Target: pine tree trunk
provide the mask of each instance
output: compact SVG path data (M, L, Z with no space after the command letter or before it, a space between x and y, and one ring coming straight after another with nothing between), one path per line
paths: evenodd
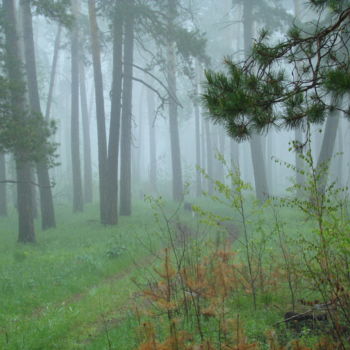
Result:
M118 17L118 9L116 9L113 26L113 76L112 85L111 108L111 114L110 129L108 149L108 205L108 211L106 219L106 224L113 225L118 223L118 183L119 153L120 131L121 105L122 81L123 65L122 67L123 49L123 21L120 15Z
M5 183L1 183L2 180L3 182L6 178L6 161L4 153L0 153L0 212L0 216L7 216L7 190L6 185Z
M105 114L103 91L103 83L100 52L100 45L98 37L98 30L96 17L95 0L88 0L89 9L90 27L93 62L94 77L95 85L96 112L97 122L98 155L99 177L100 207L100 219L103 224L107 224L108 203L107 174L107 142L106 137Z
M131 10L125 20L124 54L124 77L123 84L122 107L121 148L121 160L120 203L120 215L127 216L131 215L131 149L132 127L132 81L133 69L134 43L134 17ZM129 0L131 3L131 7L134 3L134 0Z
M264 161L264 157L261 138L259 135L253 134L250 143L253 166L256 194L257 198L261 201L265 201L268 197L268 188L266 175L266 171ZM252 28L253 24L253 0L244 0L243 16L244 36L244 49L246 58L249 56L252 44L253 38L253 32Z
M72 28L71 49L71 145L73 189L73 212L79 212L83 211L83 202L82 179L81 170L80 149L79 116L79 30L76 22ZM79 15L78 0L72 0L72 12L76 19Z
M50 77L49 90L46 107L45 118L48 119L50 118L51 109L52 103L53 91L55 83L56 74L58 57L59 55L59 51L61 39L61 34L62 30L61 29L61 25L59 25L58 28L55 40L54 49L53 59L52 64Z
M11 93L11 107L13 118L20 122L25 116L25 98L22 89L17 89L18 84L24 85L23 73L22 73L17 31L16 26L15 5L14 0L3 0L4 30L5 34L6 66L9 80L12 84ZM17 185L18 224L18 242L25 243L35 243L35 234L32 207L32 187L30 183L31 175L31 170L30 163L25 158L24 149L16 149L15 152L16 165Z
M26 0L21 0L23 27L24 48L25 64L28 85L29 101L32 112L36 114L41 114L39 92L37 79L33 32L32 18L30 2ZM39 187L40 198L41 220L43 230L51 228L56 226L52 193L50 180L47 162L43 160L36 164Z
M157 193L157 156L156 141L155 118L155 104L153 92L148 89L147 92L148 117L149 127L149 137L150 171L149 169L150 184L152 193Z
M91 203L93 196L92 171L91 151L90 128L86 91L84 63L83 63L81 59L79 63L80 93L81 110L82 120L83 139L83 143L84 171L84 203Z
M195 117L195 134L196 152L196 170L195 168L196 174L196 195L197 197L201 196L202 192L202 179L200 169L197 168L197 167L201 168L202 167L201 158L201 153L200 130L200 108L199 101L200 95L199 97L200 71L200 67L198 61L196 61L196 86L194 107Z
M169 116L170 138L171 147L172 169L172 185L173 199L179 202L183 200L183 181L182 176L181 153L179 136L178 117L177 105L174 99L169 99ZM173 97L177 95L176 66L176 62L175 43L169 39L167 51L167 69L168 89ZM168 15L169 19L168 26L168 32L171 33L176 15L176 0L168 0Z

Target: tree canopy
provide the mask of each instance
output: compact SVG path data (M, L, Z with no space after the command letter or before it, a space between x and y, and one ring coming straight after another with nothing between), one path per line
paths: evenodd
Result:
M295 22L283 39L275 45L268 44L271 39L271 34L266 30L262 30L252 49L250 56L243 62L237 63L228 58L224 61L228 72L215 72L210 70L206 72L206 83L203 97L204 103L208 109L213 120L224 125L230 136L239 141L248 138L255 132L260 133L265 131L272 126L280 128L299 128L304 121L311 123L323 123L329 112L337 109L343 111L348 118L350 114L350 110L339 105L339 98L350 91L349 53L348 48L349 42L350 2L346 0L341 1L323 0L310 0L308 5L317 13L317 20L306 25Z

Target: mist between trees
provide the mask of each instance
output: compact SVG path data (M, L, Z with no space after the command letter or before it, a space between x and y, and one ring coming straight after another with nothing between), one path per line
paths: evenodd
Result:
M258 349L258 345L243 334L238 318L234 323L237 330L236 348L226 336L226 307L231 307L230 298L238 289L251 300L251 310L257 311L272 284L281 279L292 309L284 321L330 321L333 339L316 349L349 349L349 297L346 291L349 282L348 203L350 149L345 145L349 137L350 41L350 0L1 0L0 25L0 224L11 225L11 240L16 234L15 263L24 261L29 253L16 250L42 247L40 239L64 227L66 218L77 227L79 218L84 218L87 229L110 233L106 258L118 258L129 248L119 244L136 238L128 231L120 235L119 228L143 230L137 210L140 203L151 205L141 218L148 222L156 210L156 222L164 221L167 238L163 269L155 270L158 280L147 285L146 296L159 303L168 326L161 341L150 323L144 323L145 336L135 347L145 350L170 349ZM276 212L267 220L273 229L265 236L264 210L278 198L281 207L289 208L298 221L297 209L317 226L308 232L315 242L302 238L297 242L288 238ZM297 294L304 296L297 281L300 277L304 287L313 284L310 294L322 297L323 305L336 307L320 315L296 313ZM221 205L227 200L230 216L236 210L241 227L227 226L225 214L207 211L195 204L208 202L208 198ZM224 247L210 237L194 236L194 222L230 232ZM271 234L275 234L282 273L262 258ZM90 268L86 276L104 284L93 274L100 266L86 254L72 260ZM193 317L193 339L177 332L177 324L186 324ZM218 340L205 333L211 316L218 322ZM271 333L265 340L266 349L285 349ZM300 243L304 256L296 263L291 252ZM0 324L0 339L4 333L8 345L15 336ZM131 241L135 251L143 256L140 241ZM206 242L199 254L193 244L195 240ZM188 227L178 218L191 214L191 223ZM237 252L226 252L238 241L242 246ZM163 200L175 211L169 219ZM213 272L225 270L221 280L213 278ZM87 252L94 245L82 238L84 248ZM197 266L203 280L190 269ZM108 280L111 270L100 274ZM109 350L113 346L106 331ZM1 290L9 294L6 282ZM231 260L236 253L242 261ZM0 280L8 282L5 271ZM175 314L184 307L180 319ZM270 276L263 269L271 266ZM68 209L71 216L60 215Z

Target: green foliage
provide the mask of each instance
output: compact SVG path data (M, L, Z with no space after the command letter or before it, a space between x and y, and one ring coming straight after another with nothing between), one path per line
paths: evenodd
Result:
M225 59L227 71L218 73L210 71L206 74L206 88L202 98L214 122L224 125L231 136L239 141L248 138L255 132L262 133L271 126L276 126L280 128L298 128L304 120L310 123L323 123L328 113L334 109L334 101L329 96L341 97L348 93L350 88L349 67L350 58L346 39L349 35L349 24L350 2L344 1L312 1L313 5L320 10L319 20L306 29L301 26L294 25L288 32L284 41L271 45L269 31L263 30L258 40L253 46L251 56L244 62L239 64ZM344 108L345 115L350 112ZM285 70L280 67L285 66Z

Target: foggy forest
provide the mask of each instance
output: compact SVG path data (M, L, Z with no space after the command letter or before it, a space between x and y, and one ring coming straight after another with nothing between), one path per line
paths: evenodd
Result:
M346 146L350 136L350 0L0 0L0 350L37 350L346 350L350 348L350 149Z

